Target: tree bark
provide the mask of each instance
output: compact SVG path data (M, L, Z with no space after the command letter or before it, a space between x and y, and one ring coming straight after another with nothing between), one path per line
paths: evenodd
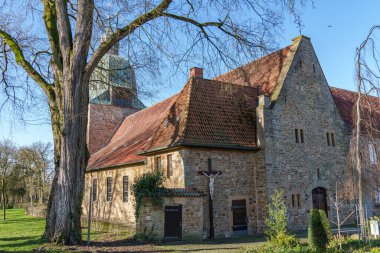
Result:
M3 177L2 184L2 198L3 214L3 222L7 221L6 220L6 191L5 180Z

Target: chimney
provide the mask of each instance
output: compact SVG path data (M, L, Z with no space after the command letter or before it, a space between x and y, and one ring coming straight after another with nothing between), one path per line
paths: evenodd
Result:
M190 78L203 78L203 70L202 68L194 67L190 69Z

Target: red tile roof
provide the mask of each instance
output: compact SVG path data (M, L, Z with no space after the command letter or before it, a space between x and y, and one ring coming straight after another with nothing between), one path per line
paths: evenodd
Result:
M168 109L176 99L178 95L175 95L153 106L138 112L127 117L116 132L108 145L91 156L88 165L88 170L99 168L103 168L120 165L137 162L141 162L145 160L145 157L136 154L141 151L149 140L153 135L157 127L161 122Z
M90 159L88 169L105 168L135 162L145 161L140 152L153 151L159 149L184 145L188 145L248 149L256 149L256 126L255 118L256 96L256 89L251 87L224 83L219 81L196 78L191 78L180 93L156 105L136 113L126 118L107 146L94 154Z
M170 109L168 114L157 130L155 135L151 142L146 146L145 151L153 150L182 145L209 146L215 147L238 148L256 148L256 119L255 113L257 92L255 88L245 86L230 84L219 81L193 78L186 86Z
M331 87L330 90L336 105L338 109L342 119L348 126L352 127L353 123L353 116L352 112L356 102L357 98L357 92ZM361 112L363 120L362 125L363 129L369 130L371 128L380 129L380 100L378 97L368 96L364 96L362 100L362 110Z
M270 54L255 61L249 63L217 77L214 79L217 80L247 86L258 87L260 95L264 95L271 96L274 90L277 85L280 74L283 67L286 59L290 54L293 44Z

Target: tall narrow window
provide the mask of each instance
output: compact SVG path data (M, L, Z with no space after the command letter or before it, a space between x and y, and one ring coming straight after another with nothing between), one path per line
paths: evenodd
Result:
M304 133L303 129L300 129L300 137L301 143L304 143Z
M300 194L292 194L292 206L295 207L300 207Z
M320 168L317 168L317 178L320 179L321 179L321 177Z
M370 143L368 146L369 155L370 163L373 164L377 164L377 156L375 147L373 143Z
M161 157L159 156L155 158L155 167L156 171L158 171L162 169L162 164Z
M316 69L314 63L313 66L313 72L316 73Z
M93 201L96 201L97 197L97 179L93 179L92 190L92 197Z
M326 133L327 141L327 145L330 146L330 133Z
M330 133L331 141L331 145L334 146L335 146L335 137L334 133Z
M123 176L123 202L128 202L128 176Z
M295 139L296 143L300 143L299 142L298 129L295 129Z
M173 177L173 169L172 160L172 156L170 153L167 157L167 176L169 179L172 175Z
M375 192L375 206L378 207L380 206L380 188L378 187Z
M107 193L106 197L107 201L111 201L112 199L112 179L111 177L107 177Z

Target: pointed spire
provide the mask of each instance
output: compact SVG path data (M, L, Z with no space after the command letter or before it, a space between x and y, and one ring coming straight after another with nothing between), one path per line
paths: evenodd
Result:
M108 25L105 32L101 35L101 43L107 41L112 35L114 33L112 29L111 24L110 18L108 18ZM119 55L119 43L116 43L108 52L108 54Z

